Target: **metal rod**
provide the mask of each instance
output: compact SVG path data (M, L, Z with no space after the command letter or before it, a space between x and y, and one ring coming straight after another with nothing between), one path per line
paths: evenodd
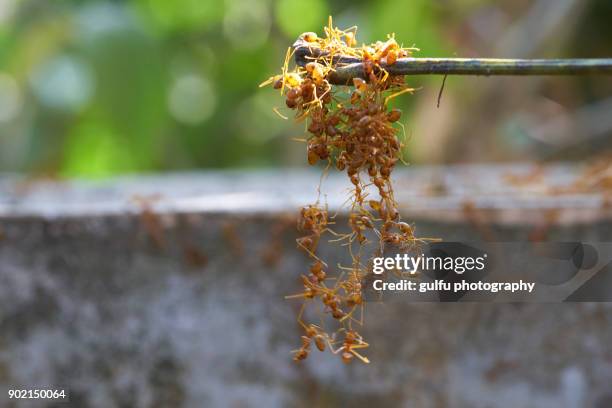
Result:
M448 58L403 58L398 60L392 65L380 64L390 75L480 75L484 76L497 75L612 75L612 58L598 59L488 59ZM357 58L337 56L334 61L336 70L331 73L328 79L332 84L350 84L355 77L364 78L363 64ZM296 64L303 66L308 62L321 56L319 50L306 47L298 47L295 53Z

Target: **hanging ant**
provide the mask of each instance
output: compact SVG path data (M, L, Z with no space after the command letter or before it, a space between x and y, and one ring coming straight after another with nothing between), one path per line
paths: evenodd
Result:
M335 350L332 348L331 350L333 354L337 354L341 352L341 357L343 362L347 364L351 362L355 356L356 357L363 362L367 364L370 363L369 359L355 350L369 347L369 344L364 341L361 335L359 335L356 331L352 330L347 330L342 343L342 346Z

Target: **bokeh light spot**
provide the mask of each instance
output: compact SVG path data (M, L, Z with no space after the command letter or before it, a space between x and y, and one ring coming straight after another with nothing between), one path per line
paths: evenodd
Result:
M277 95L265 92L258 92L244 101L238 106L237 115L243 119L234 123L239 134L246 140L256 143L265 143L278 136L295 128L295 123L291 120L282 120L273 110L273 106L280 106L278 110L291 118L292 112L287 108L279 104Z
M228 3L228 9L224 19L224 23L223 27L225 35L235 48L242 49L257 48L263 45L268 39L271 26L270 18L266 2L260 0L252 1L236 0Z
M58 56L41 65L33 74L31 78L31 83L34 93L40 102L45 106L55 109L70 112L76 112L82 110L91 98L94 88L94 78L90 68L86 63L74 57L65 56Z
M177 78L171 86L168 102L169 111L176 120L185 124L194 125L200 124L209 118L214 112L216 105L216 97L214 89L207 79L199 75L189 74Z
M135 25L131 13L123 6L117 4L116 3L92 3L83 5L76 14L76 25L78 29L80 37L86 40L92 40L110 33L116 32L133 28Z
M0 0L0 25L1 25L10 20L14 14L17 3L17 0Z

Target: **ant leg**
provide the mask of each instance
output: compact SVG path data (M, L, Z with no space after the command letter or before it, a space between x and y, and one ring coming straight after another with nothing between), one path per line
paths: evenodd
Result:
M322 232L322 233L327 232L335 236L344 236L348 234L340 234L334 231L330 228L325 228ZM332 225L336 223L332 223L328 222L328 225ZM330 240L329 242L331 242Z
M285 60L283 64L282 71L282 75L283 79L280 92L282 96L284 94L285 82L285 78L287 75L288 70L289 62L293 53L296 49L292 50L292 47L288 47L285 57Z
M300 247L306 251L309 255L312 258L320 262L326 266L327 267L328 265L311 251L311 250L298 241L296 241L299 247Z
M407 88L402 89L402 90L395 93L386 97L384 101L384 102L385 107L388 103L388 101L396 97L408 92L412 92L415 90L412 88L407 87Z
M358 348L356 349L362 348L366 348L370 346L369 344L361 339L359 343L355 344L352 345L352 348Z
M358 353L358 352L352 349L356 346L352 346L350 350L351 353L357 357L364 363L369 364L370 362L368 358Z
M364 321L364 308L365 306L363 300L360 306L360 320L358 321L359 325L363 327Z
M333 234L341 237L337 239L330 240L327 242L333 243L342 241L347 240L352 241L352 239L355 233L353 231L352 233L342 234Z
M344 275L345 275L345 271L343 269L342 271L338 277L337 278L336 284L335 284L332 292L335 294L338 290L340 285L343 281Z
M321 188L323 181L327 178L329 171L330 166L331 168L331 163L329 160L327 165L321 175L319 180L319 184L317 187L317 199L315 203L316 204L318 205L320 199L321 193Z
M350 193L347 199L342 203L341 208L345 207L348 203L352 203L353 191L352 189L348 189L349 193ZM352 205L354 205L353 203Z
M356 304L353 308L348 314L341 319L340 320L341 322L346 319L350 319L348 322L349 330L352 330L352 326L351 323L354 322L362 327L363 327L364 321L364 306L363 301L360 306L360 319L358 320L353 317L354 312L357 307Z
M275 107L271 110L275 113L281 118L285 120L288 120L288 117L283 115L279 110L278 107Z
M339 349L334 350L331 342L329 341L328 340L328 345L332 354L337 354L341 351L345 349L345 346L343 345L338 348Z
M297 320L300 325L306 330L307 328L306 324L303 322L302 317L305 310L306 304L307 303L303 303L300 309L300 311L297 317Z
M283 298L285 299L289 299L302 298L308 295L305 293L298 293L300 294L288 295Z
M352 317L352 315L354 311L356 308L356 306L353 306L353 307L349 313L346 314L338 321L342 322L347 319L355 320Z

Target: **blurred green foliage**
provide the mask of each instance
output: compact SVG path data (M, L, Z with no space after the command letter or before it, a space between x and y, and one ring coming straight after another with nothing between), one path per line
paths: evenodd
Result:
M80 1L3 0L0 6L0 169L71 176L103 176L127 172L208 167L294 165L284 152L292 138L300 134L301 126L280 119L270 109L282 105L282 99L269 89L259 90L258 84L279 70L286 49L301 31L321 32L331 13L339 26L359 25L359 40L365 42L382 39L392 30L407 45L417 44L427 51L441 51L434 23L436 12L429 1L384 0L377 2L334 2L327 0L230 0L226 1L188 0Z
M102 177L119 173L204 168L304 165L303 146L292 139L303 135L303 125L280 119L271 109L277 106L290 117L281 97L270 88L258 89L258 84L279 71L286 49L302 31L321 32L330 14L338 27L359 26L358 41L367 43L386 38L392 31L403 45L420 47L422 56L478 55L478 50L488 54L496 36L537 3L528 1L443 0L351 0L171 0L99 0L93 1L59 0L0 0L0 170L66 176ZM609 1L597 0L578 30L577 40L567 55L602 56L608 53L606 38L600 35L610 16ZM583 92L555 92L561 99L596 100L607 96L600 82L590 81L582 83ZM414 107L418 96L404 96L392 101L406 111L402 119L411 133L411 125L418 120ZM407 78L414 87L428 86L436 92L442 81L438 78ZM446 92L459 90L462 100L466 94L460 79L454 77ZM472 117L479 113L458 107L455 117ZM486 103L475 98L472 109ZM459 146L465 145L460 134Z

